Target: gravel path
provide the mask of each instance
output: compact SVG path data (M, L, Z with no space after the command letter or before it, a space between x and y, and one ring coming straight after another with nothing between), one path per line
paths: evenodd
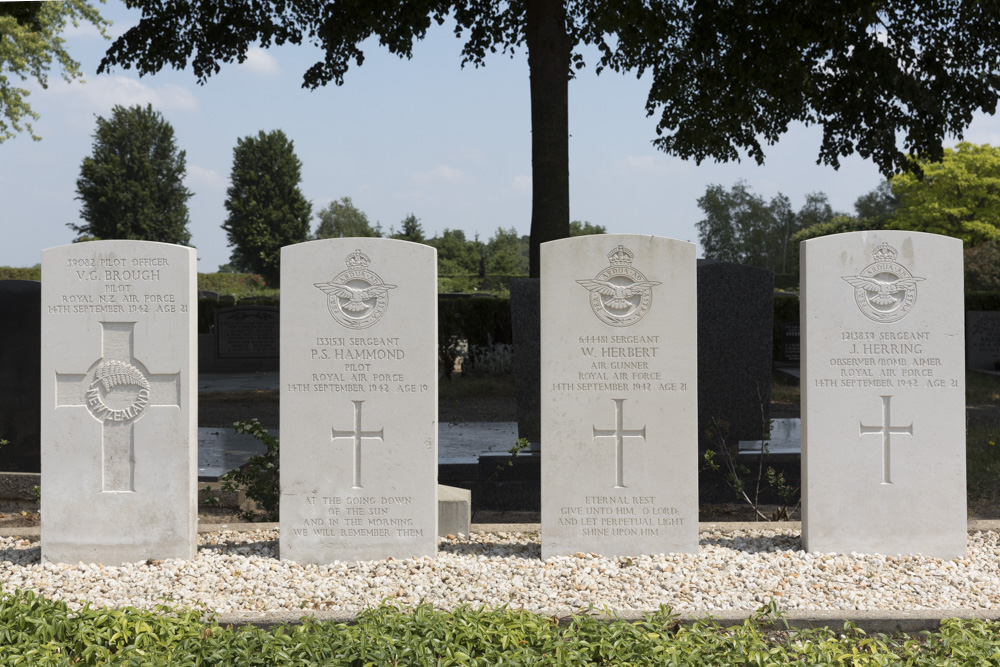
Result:
M949 561L916 556L898 557L804 553L797 531L763 529L702 532L698 555L653 555L630 558L606 558L588 554L541 560L538 536L515 533L489 533L441 540L436 558L332 563L318 566L278 560L277 531L202 533L199 554L194 560L149 561L120 566L41 564L39 543L15 538L0 538L0 579L4 590L33 589L46 596L66 600L74 609L86 601L99 606L132 606L149 609L161 604L203 607L224 614L247 612L262 618L288 612L354 612L390 599L410 607L422 601L443 609L465 604L503 605L535 611L570 609L652 610L665 603L679 613L755 609L772 598L785 610L903 610L946 609L991 610L1000 608L1000 535L993 531L970 533L968 557Z

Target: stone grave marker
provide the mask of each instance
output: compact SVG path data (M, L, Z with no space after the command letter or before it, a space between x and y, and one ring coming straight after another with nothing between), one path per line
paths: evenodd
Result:
M963 335L963 261L961 240L939 235L899 231L867 231L833 235L805 241L801 246L802 420L803 541L806 551L911 554L954 559L966 554L965 393Z
M398 240L355 238L320 240L282 248L281 367L281 470L280 557L305 563L435 555L437 539L437 311L436 250L428 246Z
M716 445L704 434L718 425L728 444L733 445L742 440L760 440L764 435L769 422L773 335L773 311L774 273L770 270L723 261L697 260L698 316L698 433L703 451Z
M263 360L276 360L279 355L279 307L248 305L214 310L215 330L217 345L217 352L219 360L241 360L252 366Z
M697 321L695 244L655 236L616 234L570 238L541 245L541 330L542 490L542 557L591 552L609 556L698 551Z
M781 337L781 348L783 361L790 362L800 362L801 350L801 343L799 322L790 322L781 325L780 329Z
M0 471L38 473L40 469L40 368L39 364L41 340L40 334L41 286L37 281L12 280L0 282L0 309L4 324L0 331L0 438L9 442L0 447Z
M967 311L966 316L966 368L972 370L1000 371L1000 312L994 311Z
M41 453L42 559L54 562L96 562L112 565L145 559L193 558L196 548L197 405L195 361L195 317L196 257L194 248L151 242L122 240L86 242L52 248L42 251Z

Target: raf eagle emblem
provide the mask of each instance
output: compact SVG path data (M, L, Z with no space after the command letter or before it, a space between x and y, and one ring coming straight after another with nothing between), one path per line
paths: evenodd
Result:
M874 262L866 267L856 276L842 276L854 289L855 301L862 313L872 321L885 323L898 321L909 313L915 303L917 295L917 283L926 279L913 276L908 269L896 262L897 250L883 241L872 253Z
M652 288L662 283L649 280L631 265L635 254L620 244L608 254L609 266L591 279L583 279L575 281L590 292L590 304L594 313L599 319L607 324L618 327L630 326L642 318L652 305Z
M328 309L335 320L346 327L353 329L362 329L374 325L382 316L387 308L389 290L395 289L396 285L386 284L381 277L367 269L372 260L358 249L346 257L347 270L341 272L328 282L313 284L326 294Z

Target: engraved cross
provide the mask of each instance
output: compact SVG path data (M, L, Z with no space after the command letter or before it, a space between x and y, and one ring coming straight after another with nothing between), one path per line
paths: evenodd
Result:
M614 430L600 430L593 426L593 438L595 442L598 437L614 437L616 442L616 483L614 488L626 488L623 479L623 446L625 437L641 437L644 441L646 437L645 425L641 429L631 430L625 430L623 424L623 402L627 399L612 399L615 404L615 416L616 422Z
M906 427L890 425L890 402L891 396L881 396L882 402L882 424L878 426L868 426L859 423L860 427L860 436L868 434L878 434L882 435L883 484L892 484L890 474L890 441L891 435L913 435L913 423Z
M332 430L332 439L345 438L353 438L354 446L353 455L354 471L353 488L358 489L363 488L361 482L361 448L362 440L366 438L371 439L376 438L384 443L383 428L376 431L363 431L361 426L362 418L362 400L354 400L354 429L349 431Z
M86 407L93 417L102 423L102 492L133 492L135 476L135 436L134 425L149 408L180 407L180 373L152 374L134 356L134 322L102 322L102 355L84 374L56 373L56 407Z

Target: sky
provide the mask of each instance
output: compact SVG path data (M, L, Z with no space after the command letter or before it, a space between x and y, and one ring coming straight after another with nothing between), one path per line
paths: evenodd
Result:
M432 28L409 60L400 60L372 42L364 45L365 63L348 71L344 86L331 85L312 91L301 87L303 72L321 56L312 45L251 50L245 63L228 65L200 86L191 71L166 70L146 78L121 68L98 76L97 67L109 45L90 24L66 31L66 49L82 66L86 81L64 82L57 71L50 72L48 89L27 81L32 108L42 116L33 127L42 140L35 143L26 133L0 144L0 266L30 266L40 262L40 250L71 242L75 235L66 223L82 224L75 186L82 160L91 153L96 116L110 117L112 107L152 104L174 128L177 147L186 153L191 242L197 249L199 272L212 272L229 261L230 249L223 225L233 150L239 138L280 128L292 141L302 164L302 190L316 214L331 202L345 196L388 232L410 214L418 216L428 238L450 228L487 241L500 227L527 234L530 226L531 180L529 83L526 53L492 55L483 68L461 67L461 43L447 25ZM741 179L766 200L782 192L799 209L808 193L823 191L836 211L852 212L854 201L883 180L874 164L852 156L837 170L816 164L822 130L795 125L768 154L764 167L750 159L722 164L681 160L654 149L655 120L644 113L649 80L608 72L595 75L592 56L569 88L571 218L605 226L609 232L659 235L697 243L698 200L713 183L729 188ZM974 143L1000 143L1000 120L978 114L963 138ZM99 11L113 22L109 35L120 35L140 17L118 0L108 0Z

